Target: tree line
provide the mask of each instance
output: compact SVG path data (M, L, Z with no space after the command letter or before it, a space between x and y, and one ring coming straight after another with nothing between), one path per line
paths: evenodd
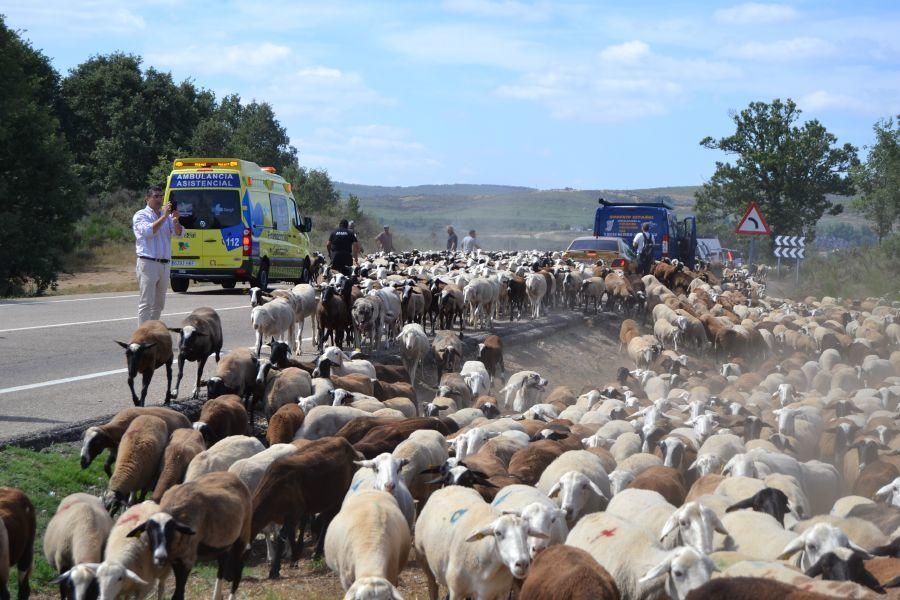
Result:
M717 161L715 172L696 194L696 212L705 229L730 237L737 222L752 200L759 205L774 235L804 235L810 243L816 237L816 225L825 214L835 216L843 213L844 205L835 201L834 196L854 197L848 206L865 218L879 243L892 233L900 218L900 117L883 119L874 124L875 139L864 160L860 159L858 149L849 143L839 144L837 138L816 119L800 123L801 111L793 101L776 99L770 103L756 102L733 116L735 133L719 139L707 137L699 142L703 147L721 151L735 157L731 162Z
M214 93L189 81L175 82L172 75L151 67L144 69L140 57L119 52L91 57L62 76L47 57L0 17L0 67L5 82L0 88L0 224L0 296L18 295L26 288L38 294L53 286L68 254L93 231L93 242L113 229L127 227L128 223L105 223L113 212L117 218L139 207L136 193L153 184L163 185L176 156L238 157L276 168L291 183L305 212L331 214L338 209L340 195L326 171L301 167L296 150L268 102L246 101L236 94L217 99ZM353 212L359 213L358 199Z

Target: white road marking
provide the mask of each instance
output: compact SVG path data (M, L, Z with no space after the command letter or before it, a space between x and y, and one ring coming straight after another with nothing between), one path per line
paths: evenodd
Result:
M121 321L136 320L136 316L131 317L127 317L97 320L54 324L5 329L0 329L0 333L5 333L52 328L113 322ZM245 305L221 308L214 309L218 312L240 309L248 309L249 307ZM160 316L177 316L190 314L193 311L183 311L185 312L165 313Z
M53 303L76 302L86 301L107 300L125 298L130 298L139 297L139 294L133 294L129 295L84 298L37 301L8 302L0 304L0 308L11 306L23 306L47 304Z
M55 385L63 384L78 381L128 372L126 367L121 369L100 372L60 379L43 382L12 387L10 388L0 389L0 394L10 393L28 390Z

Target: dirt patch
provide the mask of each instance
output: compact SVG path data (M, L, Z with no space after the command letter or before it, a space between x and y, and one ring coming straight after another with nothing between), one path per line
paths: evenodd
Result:
M135 273L134 245L122 245L112 245L90 251L87 255L72 257L66 273L59 274L57 289L50 294L68 294L134 291L138 289Z

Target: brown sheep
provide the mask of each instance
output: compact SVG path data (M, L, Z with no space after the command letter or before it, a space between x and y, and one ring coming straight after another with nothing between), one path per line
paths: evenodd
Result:
M165 365L167 373L167 385L164 404L168 405L171 399L173 353L171 333L162 321L156 320L150 320L139 326L132 335L127 343L116 340L116 343L125 349L125 353L128 373L128 382L134 406L144 406L146 396L153 374L160 366ZM139 372L142 377L142 386L140 398L136 395L134 388L134 380Z
M393 424L403 420L397 417L356 417L346 423L335 433L335 437L342 437L352 444L354 444L362 439L371 430L379 426Z
M226 437L234 435L249 435L249 424L248 415L238 395L228 394L207 401L202 407L200 416L193 427L203 435L209 448Z
M329 378L336 389L343 389L350 392L359 393L370 396L374 396L374 385L371 379L367 375L356 373L352 373L341 376L334 375Z
M565 545L554 545L540 552L534 559L518 596L519 600L543 600L551 598L564 598L568 600L619 600L620 594L614 579L589 553L581 549Z
M496 399L492 396L485 395L477 397L472 407L481 410L485 417L489 419L493 419L500 416L500 410Z
M369 430L359 441L354 444L354 448L368 459L372 459L384 452L392 452L397 446L411 435L415 430L426 429L435 430L446 436L452 431L439 419L427 417L414 417L380 425Z
M718 474L710 473L696 480L692 485L685 499L686 504L703 496L713 494L718 486L726 477Z
M305 417L303 409L296 403L293 403L282 406L277 410L269 421L266 433L266 437L267 441L270 446L278 443L291 443L296 432L302 424Z
M33 565L33 550L36 531L36 519L34 507L28 497L18 489L6 487L0 487L0 520L5 529L6 537L8 543L6 556L7 560L4 567L8 568L15 565L17 569L18 597L21 600L27 599L30 594L30 578ZM8 569L0 578L0 597L9 598L7 585Z
M484 341L478 346L478 358L484 365L491 379L492 385L499 366L499 375L502 382L504 380L505 368L503 353L503 344L500 337L492 334L485 337Z
M658 492L672 505L678 507L683 504L687 493L682 475L674 468L662 466L653 466L643 471L629 484L627 488L652 490Z
M542 440L532 443L514 453L509 463L508 475L527 485L535 485L546 468L566 450L557 442L550 440Z
M380 382L393 383L410 382L410 377L409 372L405 366L401 365L387 365L377 363L373 364L376 372L376 377Z
M166 423L160 418L150 415L141 415L132 421L122 438L113 473L109 480L104 498L108 510L113 514L124 505L131 506L139 494L142 501L147 493L155 487L169 435Z
M713 579L688 593L686 600L749 600L775 599L782 600L832 600L832 597L814 592L803 590L778 581L757 577L724 577Z
M168 444L165 449L160 474L151 498L154 502L158 503L165 491L174 486L183 482L188 465L195 456L208 448L201 433L193 429L179 429L171 433Z
M258 358L252 349L244 348L237 348L227 353L217 364L215 375L207 379L207 397L210 399L229 394L236 394L243 402L249 402L255 391L261 395L262 390L257 391L256 380L259 364ZM254 399L261 402L261 397Z
M458 373L444 373L440 380L438 391L438 395L444 397L448 397L454 400L459 408L465 408L471 406L472 402L472 393L462 376Z
M170 433L176 429L192 427L190 421L185 415L172 409L163 407L134 407L121 410L106 424L89 428L84 432L80 460L81 468L86 469L98 454L107 448L111 451L103 468L109 477L112 473L112 466L115 462L119 444L121 439L131 422L140 415L149 414L161 418L166 422Z
M392 398L401 397L407 398L412 401L414 405L417 405L417 399L415 387L411 384L407 382L401 382L391 383L379 380L373 382L373 396L378 400L383 402Z
M269 466L253 497L252 539L269 524L275 523L283 526L277 543L269 574L270 579L279 577L283 550L282 540L286 539L291 542L291 561L297 561L302 551L304 523L316 513L321 513L321 527L314 556L321 556L328 524L340 508L357 467L353 462L362 458L344 438L326 437L305 445L301 452L278 459ZM299 539L295 532L298 523L301 527Z

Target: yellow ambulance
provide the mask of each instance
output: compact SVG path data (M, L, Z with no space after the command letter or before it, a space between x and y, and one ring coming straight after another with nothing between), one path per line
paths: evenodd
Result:
M239 282L247 282L266 289L271 281L304 282L310 263L310 244L308 234L312 227L311 219L301 215L291 187L272 167L261 167L252 162L233 158L184 158L174 160L174 167L167 180L164 202L174 202L180 215L180 222L185 230L182 238L172 238L171 289L176 292L186 292L191 281L220 283L224 289L232 289Z

